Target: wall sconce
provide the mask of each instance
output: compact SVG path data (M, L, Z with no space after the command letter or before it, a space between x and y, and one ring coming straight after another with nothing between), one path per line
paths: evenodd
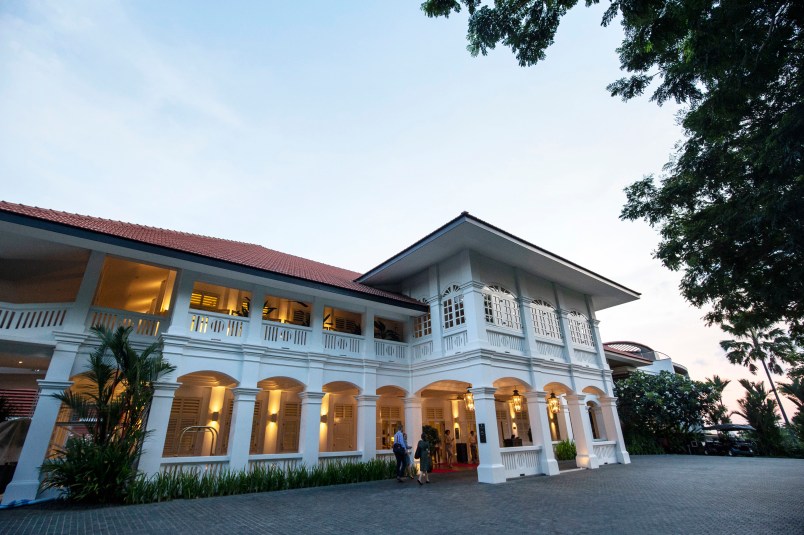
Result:
M322 414L320 418L320 422L325 424L328 423L328 414Z
M466 394L464 396L464 401L466 408L466 410L470 412L474 412L474 400L473 395L470 391L470 389L468 386Z
M268 418L269 422L276 423L278 420L278 414L276 413L272 413L274 414L270 414Z
M560 411L560 400L556 397L554 392L552 392L550 397L548 400L548 407L550 411L554 414L558 414Z
M519 393L517 389L514 389L512 399L511 397L511 402L513 406L515 412L519 413L522 412L522 397Z
M219 417L220 415L219 411L213 411L211 415L211 421L215 422L219 421Z

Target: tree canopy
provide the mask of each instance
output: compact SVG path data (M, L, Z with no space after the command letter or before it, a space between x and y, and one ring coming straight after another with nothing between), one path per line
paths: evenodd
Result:
M627 199L620 218L628 220L642 219L659 230L661 238L655 256L670 270L683 270L681 292L694 306L710 306L706 321L721 323L736 313L749 313L757 324L787 323L794 334L804 339L804 170L801 159L804 139L804 31L804 2L788 0L611 0L601 23L606 27L618 18L626 34L618 51L622 69L630 74L608 85L609 93L627 100L651 91L651 100L661 104L671 99L685 106L679 117L686 136L659 178L649 175L626 188ZM578 4L578 0L496 0L492 3L481 0L426 0L421 7L429 17L448 16L465 8L468 12L468 49L473 55L486 54L498 44L510 47L522 67L534 65L545 58L545 50L552 44L562 16ZM587 7L599 0L586 0Z

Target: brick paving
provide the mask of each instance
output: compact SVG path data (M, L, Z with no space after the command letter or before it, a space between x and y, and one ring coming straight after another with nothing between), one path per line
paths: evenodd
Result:
M668 456L638 456L628 466L605 466L595 471L572 471L553 477L529 477L498 485L478 485L472 472L433 475L433 484L420 487L414 480L399 485L395 480L340 486L131 506L93 508L44 505L0 511L0 534L14 534L153 533L239 534L256 533L285 534L366 534L398 532L421 534L465 533L638 534L804 534L804 460L751 458Z

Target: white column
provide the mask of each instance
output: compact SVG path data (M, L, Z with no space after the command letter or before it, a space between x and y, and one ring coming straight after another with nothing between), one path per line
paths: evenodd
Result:
M377 358L375 351L374 336L374 326L375 316L373 308L367 308L364 314L363 339L364 346L361 353L364 359L371 360L376 360Z
M180 383L168 382L155 382L154 387L154 395L149 412L146 426L147 432L141 457L139 463L139 470L149 476L159 473L166 437L168 424L176 390L180 387Z
M603 425L605 429L606 439L610 441L616 441L615 452L617 461L622 464L630 464L630 456L626 449L623 437L619 418L616 407L616 398L607 396L599 396Z
M472 282L467 291L464 292L463 297L468 340L469 347L488 347L488 335L484 309L484 298L481 290L483 285L478 283Z
M520 312L520 320L522 324L524 335L526 339L525 348L526 355L531 356L538 354L536 343L536 333L532 318L531 305L532 299L528 297L521 297L517 299Z
M105 254L98 251L92 251L89 258L74 304L66 316L63 329L67 331L79 332L83 333L85 329L89 308L91 307L93 298L98 285L105 259Z
M238 387L233 389L234 399L232 422L229 437L228 455L230 459L228 467L232 470L243 470L248 468L248 460L250 447L254 408L256 399L259 389Z
M310 325L311 329L310 336L310 345L311 351L318 353L323 352L323 334L324 304L322 298L314 298L312 305L312 309Z
M565 398L567 402L573 434L577 452L576 461L579 467L594 469L598 468L599 464L599 460L594 453L593 444L593 437L585 403L585 395L575 395L567 394Z
M528 407L529 420L534 445L542 448L539 454L540 462L540 467L545 475L555 475L559 473L558 465L553 450L551 434L547 417L547 393L538 391L530 391L525 393Z
M183 336L188 336L190 325L190 301L195 279L195 275L187 270L180 270L177 276L176 290L171 305L171 321L167 333Z
M262 318L263 304L265 300L265 293L262 286L254 285L251 290L251 304L249 312L248 325L248 332L244 341L249 344L258 345L262 343L262 334L263 320Z
M563 351L566 362L571 363L574 361L573 346L571 333L567 311L560 309L556 309L556 313L558 317L562 333L563 343L564 341Z
M307 391L299 394L301 401L300 439L299 444L300 453L302 453L302 462L309 467L317 466L319 453L319 443L321 420L321 408L322 400L325 395L325 392L313 392Z
M498 434L494 393L497 389L489 387L477 387L470 390L474 397L474 402L476 421L478 428L478 452L480 460L477 470L479 483L502 483L506 481L505 470L502 460L500 441ZM485 442L483 438L482 425L485 429Z
M379 396L375 395L356 395L357 405L357 445L362 451L362 460L365 461L373 460L376 456L376 406Z
M73 384L69 381L56 381L38 380L39 388L39 395L37 403L12 482L7 487L3 496L2 504L4 505L20 500L33 500L37 498L40 482L40 475L39 468L45 458L61 405L61 401L52 396L56 393L62 393Z
M422 422L422 399L418 396L411 396L403 399L404 403L405 419L404 429L408 436L408 441L415 445L421 437L423 425Z

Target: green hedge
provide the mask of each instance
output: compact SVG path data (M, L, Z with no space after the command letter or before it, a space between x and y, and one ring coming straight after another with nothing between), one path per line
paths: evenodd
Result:
M197 468L166 473L159 473L151 477L138 476L130 486L126 495L125 502L131 504L140 504L165 501L176 499L190 499L323 486L361 482L395 478L396 472L396 465L394 460L373 460L363 463L331 463L324 466L319 465L310 468L303 466L285 469L272 466L258 466L249 470L234 471L228 470L201 473Z

